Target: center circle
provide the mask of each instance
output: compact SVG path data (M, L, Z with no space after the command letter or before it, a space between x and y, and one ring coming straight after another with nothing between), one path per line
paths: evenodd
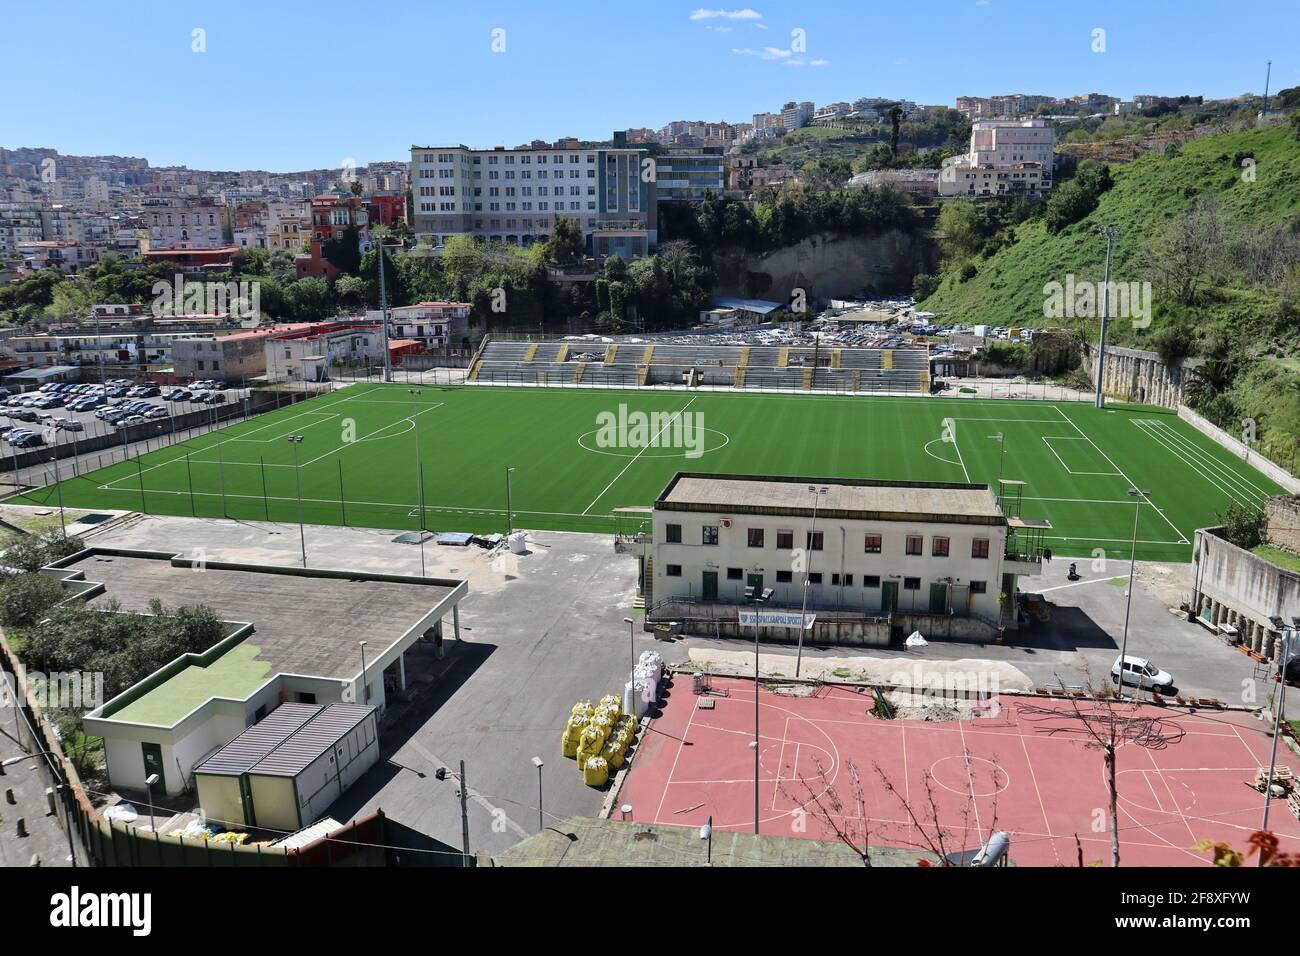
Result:
M599 454L622 458L671 458L686 457L689 448L657 448L653 446L646 446L622 448L599 448L588 442L591 437L597 434L599 430L593 430L579 436L578 443L584 450ZM729 436L719 430L708 428L701 428L703 434L717 436L722 440L718 444L702 449L701 455L719 450L729 444Z
M1005 771L991 760L977 756L951 755L935 761L931 766L931 775L937 784L945 789L963 796L990 797L1002 792L1009 786L1009 778ZM976 763L984 765L992 771L974 767Z

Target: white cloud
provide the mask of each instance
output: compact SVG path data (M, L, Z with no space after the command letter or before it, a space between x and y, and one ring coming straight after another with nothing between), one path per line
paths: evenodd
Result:
M705 29L717 32L728 33L733 32L734 28L730 26L726 26L706 24Z
M784 60L792 56L792 51L774 47L765 47L761 49L745 48L732 48L731 52L736 55L751 56L769 61Z
M810 61L810 65L814 67L819 67L829 65L829 60L822 58L818 58Z
M708 9L700 8L691 12L689 18L693 21L716 19L745 20L757 20L762 19L762 14L750 8L728 10L724 9Z

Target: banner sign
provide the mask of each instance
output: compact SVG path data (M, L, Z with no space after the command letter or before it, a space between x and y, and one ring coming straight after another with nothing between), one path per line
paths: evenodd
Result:
M740 625L747 627L781 627L798 629L802 626L806 629L811 629L815 620L815 614L802 615L799 611L765 610L760 611L740 609L739 614Z

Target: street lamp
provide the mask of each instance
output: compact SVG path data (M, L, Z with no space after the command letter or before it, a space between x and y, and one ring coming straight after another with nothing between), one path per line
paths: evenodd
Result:
M808 490L813 496L813 512L811 529L808 534L807 563L804 576L800 626L796 664L796 679L800 675L803 640L806 623L806 612L812 565L813 542L816 531L817 512L821 496L826 495L829 489L823 485L820 489L815 486L809 485Z
M1145 500L1149 503L1150 490L1129 487L1126 494L1135 499L1135 510L1131 546L1130 570L1121 647L1120 664L1117 687L1117 692L1120 699L1124 696L1123 691L1125 668L1127 657L1126 652L1132 595L1134 584L1137 535L1141 504ZM1141 687L1140 682L1136 686Z
M508 519L507 536L513 532L512 486L511 477L516 468L508 467L505 469L506 479L507 513Z
M358 643L361 649L362 669L361 677L364 694L364 702L368 704L370 697L367 675L366 650L367 641L363 640Z
M463 866L468 868L470 855L470 842L467 801L467 788L465 763L462 759L459 763L460 768L459 775L444 766L435 769L435 779L445 781L448 776L456 777L459 784L459 795L461 807L463 848L462 846Z
M634 639L635 641L635 620L630 617L626 617L622 620L629 625L630 652L631 656L631 670L629 673L629 680L634 680L634 673L636 666L636 657Z
M147 801L149 806L150 824L150 829L154 830L155 826L153 798L152 793L153 787L159 783L159 776L156 774L151 774L146 778L145 782L147 793Z
M1282 645L1279 655L1279 678L1280 686L1274 714L1274 725L1269 770L1265 786L1265 800L1261 830L1267 831L1275 770L1278 740L1281 735L1281 723L1284 718L1287 681L1287 666L1292 655L1292 646L1300 635L1300 616L1292 617L1292 627L1286 627L1280 617L1271 617L1271 623L1282 632ZM1259 860L1259 865L1263 865L1263 854Z
M303 435L290 435L286 439L293 445L295 464L295 474L297 493L298 514L300 527L300 537L302 565L306 569L307 561L305 546L305 528L303 516L303 511L298 446L303 440Z
M539 824L539 832L545 829L544 825L543 802L542 773L544 762L540 757L534 756L531 761L536 768L538 773L538 802Z

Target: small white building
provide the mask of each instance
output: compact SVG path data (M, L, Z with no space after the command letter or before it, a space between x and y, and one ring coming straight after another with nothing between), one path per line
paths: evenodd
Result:
M925 615L974 621L970 633L1014 626L1014 614L1007 613L1020 575L1038 575L1043 549L1027 538L1048 525L1007 518L987 485L678 473L659 496L653 511L653 555L649 606L661 606L663 614L679 619L704 605L708 618L718 619L721 605L743 606L766 594L767 607L802 610L806 588L808 611L855 615Z

